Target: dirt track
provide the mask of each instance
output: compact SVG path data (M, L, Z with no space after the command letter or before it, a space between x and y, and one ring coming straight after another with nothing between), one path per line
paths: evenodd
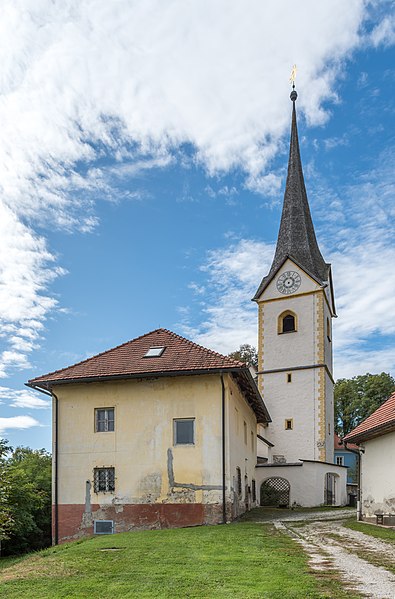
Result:
M347 588L356 590L364 596L375 599L395 599L395 576L387 567L395 568L395 546L365 534L345 528L339 519L344 515L340 512L323 512L319 513L293 516L287 516L274 521L275 526L295 538L310 556L310 563L313 569L320 570L334 569L338 571ZM346 512L344 516L349 517L351 512Z

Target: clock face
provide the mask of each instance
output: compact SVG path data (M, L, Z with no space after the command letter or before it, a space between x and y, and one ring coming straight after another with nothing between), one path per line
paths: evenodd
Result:
M300 287L301 281L301 277L297 272L293 271L286 271L278 278L277 283L277 288L280 293L287 294L291 294L295 292Z

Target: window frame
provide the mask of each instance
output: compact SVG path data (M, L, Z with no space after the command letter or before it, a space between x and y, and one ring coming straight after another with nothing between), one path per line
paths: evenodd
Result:
M188 418L173 418L173 446L196 446L196 432L195 417L190 417ZM177 441L177 422L192 422L192 442L183 443Z
M343 466L344 466L344 456L337 455L336 458L336 465Z
M277 327L277 331L279 335L285 334L296 333L298 330L298 318L296 313L291 310L287 310L283 312L278 316ZM288 316L292 316L294 320L294 330L284 331L284 319Z
M285 430L293 430L293 418L289 418L285 419L285 426L284 424ZM288 426L288 423L290 423L290 426Z
M115 469L113 466L107 467L103 466L101 467L95 467L93 471L93 488L95 494L104 493L115 493ZM101 483L103 482L100 478L100 472L105 472L104 488L101 488Z
M94 423L94 431L95 433L99 433L114 432L115 430L115 407L101 407L99 408L95 408ZM102 431L98 429L99 420L98 417L99 412L105 412L106 416L104 420L99 422L104 422L105 424L105 430ZM111 421L108 417L108 411L112 410L113 414L113 418ZM108 426L109 422L113 422L113 429L111 430L110 431Z
M236 467L236 491L239 498L242 497L242 484L241 469L240 467Z

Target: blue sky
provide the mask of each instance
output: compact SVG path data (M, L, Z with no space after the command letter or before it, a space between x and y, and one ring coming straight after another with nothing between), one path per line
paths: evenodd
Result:
M394 245L395 180L394 120L395 44L394 3L333 0L290 2L229 1L185 2L181 0L107 3L103 0L15 2L6 0L0 30L1 79L0 142L0 433L13 445L51 448L50 409L44 396L23 387L27 379L63 367L161 326L226 354L245 342L256 344L256 307L250 300L270 264L278 231L287 162L291 110L289 76L293 63L297 63L298 124L306 184L319 244L326 260L332 262L339 319L335 323L335 377L352 376L368 372L395 372Z

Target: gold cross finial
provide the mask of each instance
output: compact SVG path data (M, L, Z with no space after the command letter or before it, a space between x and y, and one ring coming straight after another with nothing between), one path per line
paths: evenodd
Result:
M293 90L295 87L295 83L297 68L295 63L292 68L291 74L290 77L290 82L292 85Z

